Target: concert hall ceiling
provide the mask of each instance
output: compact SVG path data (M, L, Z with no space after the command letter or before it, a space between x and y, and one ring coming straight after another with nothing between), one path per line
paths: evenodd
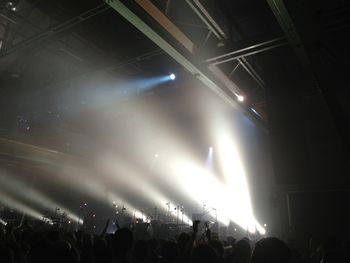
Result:
M61 160L69 156L92 159L96 152L113 144L130 160L136 156L140 146L137 141L127 142L126 136L138 129L137 124L146 119L150 104L167 119L173 121L171 131L179 130L188 145L192 145L199 154L208 144L208 137L202 127L206 118L202 114L212 109L211 103L218 103L228 115L240 114L254 124L259 133L246 134L247 124L241 130L242 141L261 144L271 152L273 167L256 150L247 150L246 155L258 163L251 172L257 174L260 167L267 174L274 174L279 193L287 193L298 208L300 195L315 191L324 197L325 193L349 187L350 113L349 103L350 94L347 62L349 58L349 1L235 0L140 0L130 1L106 0L1 0L0 15L0 108L1 164L11 170L19 166L25 170L33 164ZM122 85L115 85L131 79L143 80L176 73L176 81L164 83L152 89L133 91ZM155 127L155 122L146 122L141 131L152 143L167 125ZM196 107L199 92L210 101L206 107ZM137 106L138 114L130 115L129 102ZM257 179L260 186L264 179Z

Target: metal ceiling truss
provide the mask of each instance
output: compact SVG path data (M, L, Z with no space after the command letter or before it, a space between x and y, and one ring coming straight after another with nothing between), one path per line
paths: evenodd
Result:
M244 57L252 55L277 47L288 43L275 43L284 40L284 38L280 38L271 40L238 50L224 54L220 56L206 60L206 62L212 64L217 65L237 60L239 62L234 67L230 74L231 76L240 64L246 72L251 76L262 89L265 89L265 84L261 77L255 70L251 64ZM219 41L228 40L227 34L223 30L200 2L199 0L186 0L187 3L203 22L208 27L209 31L215 35ZM251 52L244 52L249 50ZM230 57L234 55L238 56Z
M211 32L215 35L218 40L222 41L223 39L227 40L228 38L226 34L220 27L216 22L210 15L209 13L204 7L198 0L186 0L187 3L203 22L206 25L210 32Z
M298 57L302 63L306 70L310 70L310 74L312 74L310 68L311 63L307 55L301 39L292 20L284 3L282 0L267 0L268 3L283 31L289 43L294 50Z
M125 5L120 0L106 0L107 3L122 16L163 50L188 71L208 87L218 96L226 102L245 114L251 120L266 131L265 125L262 125L261 121L254 116L250 111L246 109L233 98L227 94L217 82L219 78L222 84L226 86L232 85L234 89L230 91L240 94L240 89L219 69L215 66L209 65L208 70L218 79L213 81L212 77L208 77L206 73L198 68L192 61L183 55L180 51L175 48L148 25ZM193 43L156 7L148 0L136 0L136 3L142 8L170 34L176 40L186 48L189 52L193 54L195 47Z
M265 89L265 84L263 80L260 76L255 70L251 64L249 63L245 57L242 57L237 59L239 63L246 71L257 83L261 88Z
M110 7L104 3L99 5L72 18L60 23L49 29L39 33L20 42L19 43L4 49L0 53L0 58L8 55L18 51L32 46L37 43L41 41L47 40L56 35L62 32L99 14L109 9Z
M161 25L165 31L169 34L193 56L192 58L194 59L198 52L199 48L171 21L154 5L153 5L151 1L147 0L136 0L135 2L149 15L157 22ZM236 96L243 95L242 90L229 78L227 76L221 69L214 65L209 65L207 68L216 80L220 83L230 92ZM200 64L200 66L205 68L205 65Z
M285 37L280 37L274 39L255 44L241 49L236 50L205 60L205 62L210 64L217 65L225 63L243 58L249 56L263 52L268 50L282 46L289 44L287 43L289 42L285 41Z

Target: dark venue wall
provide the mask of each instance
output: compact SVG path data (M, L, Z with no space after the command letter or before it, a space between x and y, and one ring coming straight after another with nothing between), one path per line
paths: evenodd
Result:
M279 16L275 14L288 38L292 40L292 48L287 56L281 53L272 63L279 64L279 68L266 68L269 84L267 95L269 103L269 123L272 153L276 179L288 198L289 208L286 207L285 218L289 225L292 233L305 241L311 236L334 235L348 235L349 231L344 228L344 223L350 219L344 206L350 199L349 182L349 122L348 107L344 102L349 96L348 90L349 82L342 61L347 58L348 52L344 45L347 41L345 32L339 22L347 11L340 11L347 4L324 1L309 1L305 2L285 1L279 1L281 8L286 11L285 16ZM288 31L289 24L293 22L293 29ZM274 10L274 4L270 4ZM266 61L270 59L265 57Z

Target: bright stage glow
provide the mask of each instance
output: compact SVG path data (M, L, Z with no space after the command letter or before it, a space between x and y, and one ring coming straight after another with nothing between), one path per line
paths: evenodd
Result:
M173 74L170 74L169 76L171 80L175 80L176 77L175 74L171 73Z
M68 179L76 189L90 195L98 200L105 201L109 204L113 204L113 206L117 207L122 205L126 208L125 213L131 216L142 215L142 212L132 204L127 201L123 196L116 195L113 191L107 190L112 188L117 190L122 189L131 193L137 194L138 197L151 203L158 207L159 211L164 210L163 205L168 198L161 193L148 181L142 176L142 173L138 173L133 166L130 165L126 162L119 160L119 158L113 154L108 153L100 156L95 168L100 172L99 180L97 181L95 176L83 168L72 165L65 165L64 172L60 175L64 175L61 179L65 180ZM150 217L144 212L142 218L146 222ZM188 220L188 217L184 215L184 219ZM142 183L143 187L139 187L140 183Z
M220 164L225 178L228 191L230 198L232 201L232 215L231 219L245 229L249 231L254 231L258 230L260 233L265 231L263 227L256 221L253 211L245 171L235 144L232 139L232 135L224 134L219 135L219 146Z
M243 102L245 100L244 96L240 95L237 95L237 97L238 101Z
M15 179L8 175L2 174L0 176L0 183L3 188L4 186L6 190L12 192L13 196L20 197L25 200L27 200L34 204L35 204L39 207L43 208L46 210L52 210L56 208L54 207L59 207L61 212L66 214L68 219L78 223L79 221L79 217L61 205L42 194L34 189L30 189L27 185ZM27 191L23 191L24 188Z
M209 149L206 161L206 167L210 173L211 172L213 171L213 147L209 147Z
M24 214L36 219L41 220L43 219L43 215L34 209L17 200L16 200L13 198L0 192L0 203L8 207L10 207L14 210L21 213L25 213Z
M96 166L101 172L100 179L104 180L109 183L109 187L121 188L125 191L127 191L136 195L141 199L146 201L153 206L157 207L159 212L166 212L164 205L167 201L172 200L164 193L145 177L142 171L138 171L134 166L112 153L106 153L105 155L101 155ZM132 205L128 204L127 209L131 211L138 211L137 214L140 219L142 214L139 209L135 209ZM188 216L184 214L184 222L188 222ZM149 220L149 217L144 215L143 221ZM171 213L171 217L175 218L177 215ZM159 154L155 154L153 158L158 158ZM113 198L112 202L117 199L119 198ZM138 187L142 183L142 188ZM146 209L144 213L147 213ZM134 217L136 212L134 212Z

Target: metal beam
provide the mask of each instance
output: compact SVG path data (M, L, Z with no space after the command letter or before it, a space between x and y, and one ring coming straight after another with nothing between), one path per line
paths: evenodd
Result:
M212 25L210 21L206 18L205 14L202 14L196 7L194 3L193 4L191 0L186 0L187 3L190 7L197 15L207 27L219 40L223 40L223 38L227 39L227 37L225 33L220 29L219 31L217 31L214 25ZM225 35L221 36L220 31ZM206 11L207 15L211 16L207 13ZM217 27L219 26L215 23ZM196 1L196 4L198 7L197 3ZM211 20L214 20L211 18L210 16Z
M267 0L268 3L271 9L285 34L286 37L290 45L294 50L300 60L303 64L306 70L310 69L309 67L311 63L307 55L301 39L298 33L291 17L290 16L288 11L283 1L281 0Z
M35 164L58 165L62 164L66 160L78 160L78 158L74 156L69 154L63 153L57 151L36 146L0 137L0 160L5 160L10 163L17 160L24 164L24 163Z
M153 5L151 1L147 0L136 0L137 3L154 19L172 36L192 54L195 55L198 48L193 44L191 40L188 39L186 35L173 24L161 11L157 9L157 7ZM227 76L221 69L214 65L208 66L209 71L213 74L215 78L231 92L236 96L244 94L237 85L229 78ZM190 48L188 48L188 40L191 44Z
M321 90L330 112L333 116L334 122L343 142L346 146L348 157L350 157L350 141L349 137L350 131L350 124L337 95L335 91L335 85L345 85L347 76L345 76L341 68L334 70L333 65L330 63L323 61L320 53L320 49L315 47L315 44L322 40L321 36L315 36L311 37L314 33L314 31L318 32L318 20L314 21L313 14L314 10L308 10L308 0L297 6L300 10L304 11L293 16L296 21L299 20L299 25L310 23L314 24L314 26L303 30L302 26L298 28L296 27L291 15L284 1L282 0L267 0L269 5L287 38L290 45L299 59L310 79L316 84L316 88ZM305 11L307 12L303 15L301 15ZM291 5L294 1L290 1ZM293 8L289 10L297 10ZM338 65L334 64L335 68ZM304 10L301 8L307 8Z
M205 8L200 2L199 0L193 0L193 1L195 4L204 15L207 20L208 20L210 24L212 24L215 29L224 39L228 39L227 35L225 33L216 22Z
M238 61L239 63L258 84L261 88L265 89L265 84L261 77L260 77L250 63L244 57L242 58L238 58Z
M70 19L51 28L45 31L39 33L22 41L19 43L14 45L7 49L4 49L0 54L0 58L1 58L24 48L27 48L41 41L46 40L58 34L59 33L72 27L109 9L109 6L103 3Z
M186 1L191 8L208 27L209 29L209 33L214 33L214 34L220 42L221 41L222 41L224 37L226 41L228 38L226 34L224 32L216 22L210 15L209 13L199 1L200 0L186 0ZM243 58L239 59L238 58L239 62L237 65L238 65L242 64L243 67L252 78L256 81L258 85L264 89L265 88L264 83L264 82L258 73L257 73L249 62ZM237 68L237 66L236 66L233 71L228 75L231 75ZM194 2L194 4L191 3ZM223 38L221 36L222 34Z
M119 0L107 1L107 3L122 16L157 45L162 49L176 61L180 64L209 88L218 96L236 109L244 113L250 119L255 123L266 131L266 127L262 126L260 122L249 112L244 108L240 104L225 93L219 85L210 78L201 70L171 45L142 20L120 1ZM141 4L151 4L149 1L145 0ZM162 20L164 19L162 16Z
M231 61L248 56L250 56L256 54L275 48L286 45L289 43L285 41L285 37L280 37L271 40L260 43L255 44L238 50L233 51L205 60L205 62L211 64L216 65L224 63Z

